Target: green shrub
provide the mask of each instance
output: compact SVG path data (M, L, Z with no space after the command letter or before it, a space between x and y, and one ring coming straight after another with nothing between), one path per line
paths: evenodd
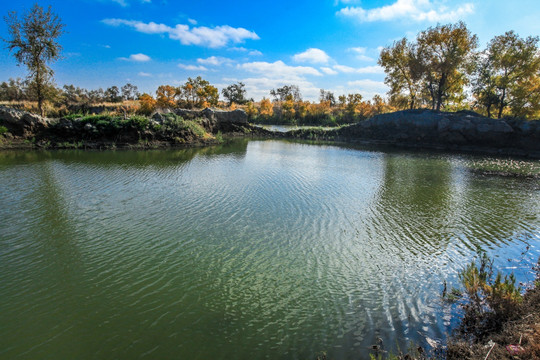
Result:
M218 131L218 132L215 136L216 141L219 143L223 143L224 141L223 136L221 132L222 131Z
M72 121L77 119L80 118L84 117L84 114L80 113L72 113L74 114L69 114L64 116L63 118Z
M8 132L8 129L4 126L0 126L0 135L3 135Z
M459 277L470 299L475 302L478 308L485 302L495 313L503 312L509 307L522 300L521 287L516 286L516 280L513 273L503 276L499 271L493 279L493 260L490 260L484 252L480 258L479 266L474 261L466 267L463 271L459 273Z
M186 126L186 127L192 131L196 136L200 138L204 138L206 136L206 132L203 127L194 121L187 120L186 122L185 120Z
M126 120L126 125L128 125L136 129L141 131L147 129L149 124L149 120L147 117L141 116L132 116Z

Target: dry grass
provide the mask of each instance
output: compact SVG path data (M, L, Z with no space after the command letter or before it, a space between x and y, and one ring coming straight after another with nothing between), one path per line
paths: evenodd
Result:
M456 336L449 341L447 351L447 359L474 360L485 360L489 352L488 359L540 359L540 294L539 281L537 281L534 288L528 290L524 296L522 302L516 304L514 308L509 310L514 314L503 324L500 330L491 332L480 341L471 342L467 340L467 336L462 334ZM506 346L517 345L521 347L517 353L512 354Z

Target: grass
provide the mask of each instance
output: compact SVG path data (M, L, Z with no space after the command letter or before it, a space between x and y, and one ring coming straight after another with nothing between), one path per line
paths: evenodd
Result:
M188 131L195 135L198 139L207 139L211 137L200 124L202 120L201 119L187 120L184 119L180 116L171 113L165 115L165 120L161 126L159 127L159 131L162 133L178 134L179 132Z

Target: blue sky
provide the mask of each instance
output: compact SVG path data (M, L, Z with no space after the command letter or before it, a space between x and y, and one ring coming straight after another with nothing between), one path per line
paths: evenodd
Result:
M388 0L384 1L352 0L242 1L102 0L72 0L68 1L37 1L43 7L50 5L66 25L66 34L59 40L64 48L63 59L53 64L56 85L72 84L90 89L121 86L128 82L138 86L139 90L153 94L159 85L181 85L189 77L202 76L220 89L238 81L244 81L249 97L259 100L264 96L269 97L269 90L288 84L298 84L305 100L317 100L321 87L339 94L360 93L366 98L385 93L384 74L376 63L380 49L403 37L414 39L418 32L432 26L463 20L472 32L478 35L482 49L493 36L513 29L522 37L540 35L540 0L509 1L505 0ZM12 55L5 48L0 51L0 82L13 77L25 77L25 67L17 67ZM0 2L0 13L3 17L10 11L22 12L31 7L35 1L18 0ZM6 23L0 24L0 37L8 38Z

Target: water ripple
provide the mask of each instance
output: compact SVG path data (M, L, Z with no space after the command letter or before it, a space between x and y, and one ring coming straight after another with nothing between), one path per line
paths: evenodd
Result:
M497 266L504 270L514 269L521 281L531 277L528 268L540 255L539 191L525 180L481 177L466 171L464 157L371 152L352 149L272 141L252 141L215 150L136 152L59 152L18 158L0 157L0 235L0 324L0 356L8 358L49 357L72 358L163 358L180 357L213 358L313 358L322 350L333 358L366 358L369 346L380 336L389 347L398 344L404 349L410 340L424 341L425 336L442 339L453 325L439 298L443 281L455 286L458 271L482 249L495 257Z

